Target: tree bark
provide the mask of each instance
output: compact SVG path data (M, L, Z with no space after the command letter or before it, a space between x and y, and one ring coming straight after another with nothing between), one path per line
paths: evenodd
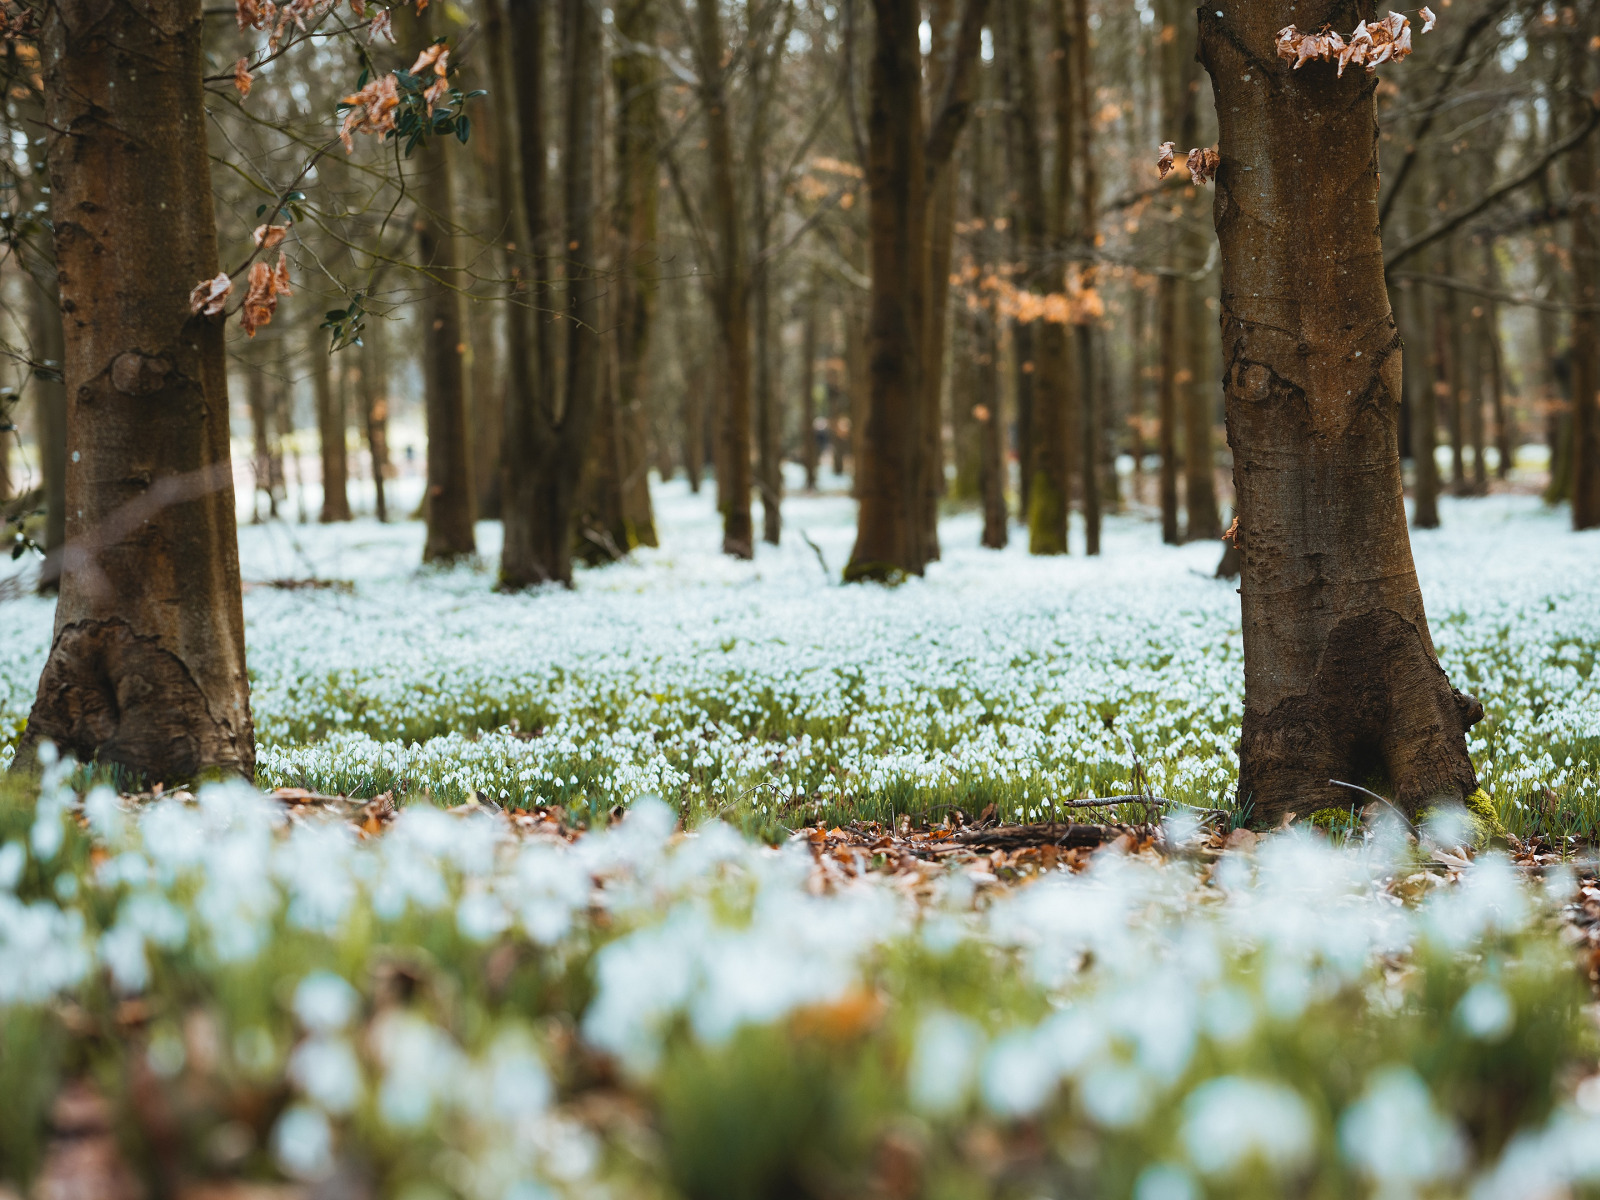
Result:
M272 428L271 399L267 379L259 364L247 362L247 398L252 430L252 469L253 483L251 504L253 525L262 522L260 499L262 494L266 495L269 519L277 519L277 505L271 482Z
M868 338L870 389L857 469L859 508L857 538L844 579L888 581L925 572L926 554L918 469L925 416L922 386L927 211L918 27L921 7L913 0L872 0L876 20L871 62L866 175L870 203L871 303Z
M1185 450L1184 457L1186 524L1186 540L1214 540L1220 538L1222 531L1216 487L1213 436L1215 402L1210 350L1218 333L1199 283L1187 282L1184 287L1188 323L1186 345L1190 375L1185 396Z
M61 374L65 357L64 332L59 283L53 259L43 264L31 288L31 337L34 355L44 369L35 368L32 376L39 456L46 514L44 546L47 555L40 572L37 588L42 595L58 591L66 536L67 415L68 407L65 382Z
M92 5L72 0L46 9L43 46L54 233L64 327L68 444L66 544L52 645L13 767L31 770L43 739L82 760L117 765L139 780L177 782L211 770L253 775L255 754L246 669L221 318L190 315L189 290L219 272L204 113L200 0L153 0L143 5Z
M1084 317L1076 328L1079 379L1077 412L1081 433L1081 474L1086 556L1097 556L1100 552L1101 522L1101 451L1105 380L1098 365L1099 331L1092 319ZM1079 170L1077 240L1081 246L1095 245L1097 228L1096 194L1097 182L1092 134L1090 73L1092 60L1088 0L1072 0L1071 59L1073 74L1073 127ZM1091 291L1098 281L1092 260L1080 262L1080 286ZM1057 151L1064 155L1068 146Z
M312 385L318 428L323 502L319 519L321 523L343 522L352 519L347 490L348 466L345 433L346 425L344 389L332 378L332 361L319 330L308 329L306 352L311 362Z
M471 432L469 423L461 292L463 281L449 224L454 208L454 164L444 136L429 136L415 154L417 203L413 219L419 262L424 278L420 304L425 420L428 443L426 487L424 508L427 530L422 561L447 563L475 554ZM400 40L416 54L432 42L442 6L432 6L424 14L399 17L405 31Z
M1426 352L1429 335L1429 319L1426 295L1421 284L1409 283L1402 292L1405 328L1412 338L1403 357L1403 383L1409 395L1412 412L1412 434L1415 479L1413 524L1419 528L1438 528L1437 417L1434 388Z
M1223 340L1228 424L1243 545L1242 585L1246 702L1240 746L1240 794L1258 824L1273 825L1282 814L1348 804L1349 793L1329 780L1375 784L1409 812L1434 798L1464 799L1478 786L1464 736L1483 708L1451 687L1433 649L1406 532L1397 437L1401 351L1385 288L1377 202L1375 77L1353 70L1340 79L1330 63L1312 63L1297 73L1274 54L1276 33L1295 19L1292 0L1271 0L1216 16L1209 7L1200 12L1200 55L1212 79L1221 129L1214 218L1221 245ZM1307 146L1318 148L1313 170L1301 159Z
M376 519L380 522L388 522L386 485L390 464L388 440L389 381L381 331L370 326L364 335L360 353L363 420L372 467Z
M1600 527L1600 323L1594 307L1600 300L1600 207L1595 160L1596 133L1591 133L1570 152L1567 166L1569 190L1572 197L1571 235L1573 312L1571 334L1571 492L1573 529L1578 530ZM1576 126L1587 119L1593 59L1588 40L1592 18L1568 33L1571 48L1570 119Z
M802 463L805 474L805 488L808 493L816 492L820 450L816 427L815 376L815 364L817 349L817 328L820 287L814 271L803 301L799 389Z
M1179 315L1179 280L1170 275L1162 275L1157 284L1157 339L1159 359L1158 406L1160 470L1158 484L1163 543L1174 545L1181 543L1178 520L1178 465L1176 459L1176 430L1178 418L1178 365L1181 355Z

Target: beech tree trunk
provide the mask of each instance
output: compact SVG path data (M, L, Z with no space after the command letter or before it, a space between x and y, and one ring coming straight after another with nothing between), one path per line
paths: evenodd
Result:
M1180 355L1179 295L1180 281L1172 275L1162 275L1157 284L1157 335L1159 376L1157 406L1160 465L1158 487L1163 543L1175 545L1181 542L1178 520L1178 465L1176 459L1176 430L1178 418L1178 363Z
M1223 533L1216 489L1212 431L1215 401L1210 349L1217 335L1217 330L1199 283L1187 282L1184 287L1188 324L1186 345L1189 374L1185 399L1185 499L1187 540L1216 540Z
M173 783L212 770L253 776L255 757L242 619L222 318L190 315L189 290L219 272L203 102L202 18L200 0L151 0L141 5L98 5L69 0L47 8L42 43L53 217L64 329L64 369L68 402L67 538L52 645L13 769L31 770L45 738L82 760L117 765L138 779Z
M262 495L266 495L269 518L277 518L277 506L271 483L271 450L272 428L268 380L258 364L250 363L247 367L246 389L252 429L252 470L253 482L251 506L253 524L259 524L262 520L260 500Z
M321 523L349 521L351 517L347 488L348 473L344 390L332 376L333 363L319 331L312 329L308 331L306 351L311 360L313 392L318 428L323 501L319 519Z
M1414 282L1406 285L1401 297L1405 312L1405 330L1411 335L1403 359L1403 383L1409 397L1412 414L1411 432L1414 467L1414 505L1413 524L1419 528L1438 528L1437 416L1434 389L1426 349L1430 332L1425 293L1421 285Z
M802 465L805 473L805 488L808 493L816 491L820 449L816 426L815 369L819 299L819 285L814 271L803 301L800 373L799 385Z
M1373 785L1409 812L1434 799L1464 799L1477 787L1464 730L1482 716L1482 705L1452 688L1434 653L1405 527L1397 428L1401 374L1400 343L1386 293L1377 206L1376 78L1358 70L1338 79L1331 63L1310 63L1297 73L1275 55L1276 31L1296 20L1312 24L1289 0L1264 0L1256 5L1200 11L1200 50L1217 98L1221 159L1213 211L1221 245L1223 342L1228 425L1240 519L1246 704L1240 746L1240 794L1257 824L1274 825L1282 814L1348 806L1352 796L1329 779Z

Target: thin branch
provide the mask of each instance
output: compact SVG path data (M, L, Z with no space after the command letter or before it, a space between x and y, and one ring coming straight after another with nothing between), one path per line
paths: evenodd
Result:
M1475 295L1512 306L1533 308L1542 311L1567 313L1582 312L1600 312L1600 304L1574 304L1488 288L1448 276L1410 272L1394 272L1388 277L1393 281L1414 282Z
M943 85L939 109L928 130L924 153L927 173L930 180L951 157L958 137L973 104L972 76L981 43L981 36L988 5L987 0L966 0Z
M1402 243L1385 261L1385 269L1389 270L1412 255L1439 240L1505 196L1519 189L1540 176L1550 164L1584 141L1600 124L1600 110L1588 101L1589 117L1580 128L1553 146L1539 159L1507 182L1487 192L1475 202L1458 210L1422 233Z

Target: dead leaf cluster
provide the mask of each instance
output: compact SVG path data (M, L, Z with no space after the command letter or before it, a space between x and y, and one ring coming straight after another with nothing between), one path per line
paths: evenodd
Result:
M354 147L352 135L360 131L381 137L396 128L396 114L400 101L397 77L391 73L380 76L370 81L357 92L343 97L341 103L350 106L345 113L339 134L347 153L353 153Z
M190 297L190 310L192 314L212 316L222 312L232 290L232 281L224 271L211 279L203 280L192 289Z
M1328 26L1315 33L1302 33L1293 23L1281 30L1277 37L1277 52L1279 57L1293 62L1293 69L1298 70L1309 61L1336 61L1340 78L1350 64L1362 66L1371 74L1382 63L1402 60L1412 52L1410 21L1402 13L1392 12L1380 21L1358 23L1347 40ZM1419 13L1424 22L1421 32L1426 33L1433 29L1437 19L1425 5Z
M242 307L241 326L252 339L257 328L270 323L280 296L292 295L286 256L280 251L276 268L260 261L251 265L249 276L249 288Z
M1186 155L1185 166L1194 185L1203 185L1213 179L1220 164L1220 154L1216 148L1192 148ZM1175 143L1168 141L1160 144L1156 165L1159 178L1163 179L1175 169Z

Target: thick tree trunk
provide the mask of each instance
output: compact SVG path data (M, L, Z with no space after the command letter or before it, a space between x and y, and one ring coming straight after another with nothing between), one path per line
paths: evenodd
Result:
M919 470L925 412L922 385L927 213L918 26L921 8L912 0L874 0L875 24L870 74L867 181L870 202L871 306L869 329L870 391L857 468L858 536L843 578L853 580L889 580L923 573L927 561Z
M1085 554L1096 557L1100 552L1102 491L1101 462L1106 380L1099 367L1099 331L1092 319L1085 317L1077 327L1078 385L1077 423L1080 427L1082 508L1085 530ZM1071 121L1074 136L1057 150L1060 156L1075 148L1079 174L1076 238L1080 245L1093 246L1096 242L1098 173L1095 165L1091 113L1091 66L1093 61L1089 15L1089 0L1072 0L1070 50L1073 80ZM1098 284L1094 264L1085 258L1080 264L1080 284L1087 291ZM1056 202L1065 208L1069 189L1063 176Z
M251 507L253 524L262 523L260 496L266 494L269 518L277 518L276 499L271 488L271 417L268 381L259 364L249 363L247 367L246 389L252 430L252 473L253 481Z
M81 759L119 766L140 779L173 783L212 769L252 776L255 754L246 669L221 318L190 315L189 290L219 272L204 115L200 0L154 0L142 5L95 6L73 1L48 8L43 40L51 190L64 329L68 448L66 543L53 642L13 767L29 770L44 739Z
M318 429L323 502L319 519L321 523L349 521L351 517L347 488L348 472L344 391L332 377L333 364L320 330L308 330L306 351L311 361L312 386Z
M38 449L46 514L44 546L46 554L37 585L40 594L54 593L59 587L67 524L67 393L62 371L65 355L63 320L58 280L52 261L30 289L31 311L30 332L34 354L44 370L35 369L32 378Z
M466 329L470 368L468 375L470 456L474 491L474 513L478 519L495 520L502 516L503 387L501 382L504 373L498 360L493 309L483 298L462 297L463 311L467 314Z
M1435 798L1464 799L1477 787L1463 731L1483 714L1480 704L1452 689L1434 654L1405 525L1397 436L1401 367L1399 341L1386 294L1377 206L1375 78L1353 70L1339 80L1331 63L1311 63L1297 73L1275 55L1276 32L1296 19L1292 0L1272 0L1217 15L1208 7L1200 12L1200 47L1216 96L1222 155L1213 214L1221 244L1223 341L1228 424L1243 545L1242 587L1246 699L1240 748L1240 795L1258 824L1274 825L1283 813L1347 806L1351 795L1329 779L1376 785L1409 811ZM1318 148L1313 170L1303 160L1307 146Z
M1177 423L1190 413L1193 378L1190 325L1187 318L1188 284L1171 273L1160 277L1157 304L1157 352L1159 363L1158 415L1160 422L1161 472L1159 486L1163 542L1179 544L1178 494ZM1198 137L1193 11L1183 0L1161 0L1157 11L1162 26L1159 37L1161 115L1164 137L1183 147L1193 147ZM1170 232L1166 264L1168 272L1177 273L1186 257L1179 252L1183 242L1175 229Z

